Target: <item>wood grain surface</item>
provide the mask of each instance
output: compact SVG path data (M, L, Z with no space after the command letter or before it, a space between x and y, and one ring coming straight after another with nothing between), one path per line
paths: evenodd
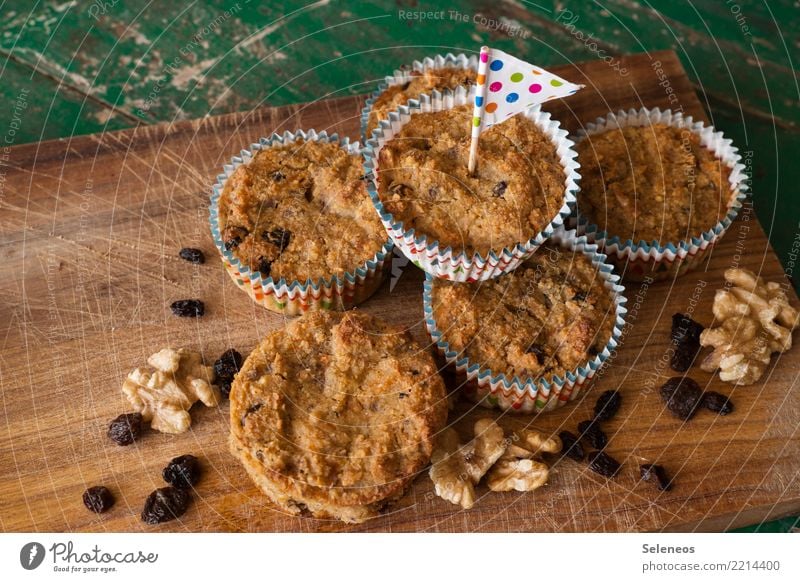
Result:
M218 260L207 228L207 201L212 181L223 163L252 141L277 129L316 128L356 135L361 98L346 98L21 146L11 149L0 202L2 257L0 268L0 396L3 419L0 441L0 530L11 531L578 531L722 530L800 511L800 393L797 386L800 357L797 348L776 359L759 384L735 389L695 367L689 374L703 386L732 395L737 410L724 418L704 410L684 424L665 411L656 390L671 374L667 363L671 314L689 310L700 323L710 323L710 305L724 269L739 263L785 285L795 304L797 300L751 209L747 208L706 263L677 281L627 285L630 314L622 347L585 399L539 417L505 415L459 403L450 420L465 433L478 416L497 415L506 427L530 425L546 431L571 430L588 415L596 395L604 389L620 389L625 399L619 415L607 425L611 436L608 452L624 463L619 477L608 481L569 459L556 464L549 485L533 493L489 494L481 487L477 507L467 512L434 496L427 476L419 476L409 493L384 516L357 526L283 515L255 488L227 450L228 406L192 409L193 429L177 437L149 431L135 446L118 447L105 436L108 420L129 409L120 387L126 374L163 346L200 349L211 361L230 346L247 353L266 332L283 324L283 317L258 308L232 283ZM548 107L571 131L609 110L646 105L679 108L702 119L704 113L674 53L662 52L623 58L630 75L622 77L603 61L554 68L555 72L588 88L566 101ZM173 457L187 452L201 457L205 471L189 511L179 520L156 527L144 525L138 518L146 494L163 483L160 470ZM389 282L362 308L406 327L422 342L421 272L408 265L390 290ZM99 484L109 486L118 502L106 515L91 514L80 503L84 488ZM666 494L637 479L640 462L659 462L675 477L676 487ZM173 317L168 304L182 298L202 298L207 304L207 316L194 320ZM201 247L209 259L205 265L192 265L176 257L183 246Z

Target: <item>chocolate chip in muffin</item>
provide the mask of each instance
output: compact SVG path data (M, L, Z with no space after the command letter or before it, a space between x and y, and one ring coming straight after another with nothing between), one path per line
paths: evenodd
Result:
M263 277L269 277L271 271L272 261L260 255L256 264L256 270L260 272Z
M262 234L262 238L266 241L278 247L281 252L289 246L292 235L291 231L279 227L269 231L264 231Z
M228 226L223 232L222 237L225 249L229 251L238 247L247 236L249 232L244 227L238 226Z
M103 486L94 486L89 488L83 493L82 500L87 509L96 513L103 513L109 510L114 504L115 500L109 489Z
M507 187L507 181L500 181L492 188L492 193L494 197L503 197L506 191Z
M284 180L286 177L281 171L276 171L271 174L271 178L276 182L280 182Z
M430 187L428 191L428 196L431 200L435 200L439 196L439 192L438 188L434 187Z
M582 302L586 301L587 297L587 293L583 292L578 292L577 294L576 292L572 299L574 301L578 301Z

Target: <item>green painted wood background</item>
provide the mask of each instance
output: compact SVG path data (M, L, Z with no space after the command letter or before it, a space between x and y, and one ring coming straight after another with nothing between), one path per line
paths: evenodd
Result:
M800 4L794 0L661 0L571 0L468 0L452 2L370 0L365 2L315 1L196 0L188 2L129 0L60 1L0 0L0 151L11 145L170 121L366 92L395 67L428 54L474 50L486 43L543 66L620 54L672 48L678 53L715 126L730 136L752 161L753 200L757 214L785 266L791 266L800 247L800 197L794 192L800 181L800 94L795 64L800 54ZM747 530L786 531L800 525L800 519L789 518Z

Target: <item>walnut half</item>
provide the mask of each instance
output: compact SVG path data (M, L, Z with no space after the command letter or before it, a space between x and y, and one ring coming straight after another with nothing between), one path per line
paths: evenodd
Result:
M700 345L714 347L713 351L701 362L701 368L710 372L719 369L720 379L739 385L752 384L759 380L769 363L772 353L786 351L792 347L791 333L798 325L798 311L790 306L785 292L778 283L764 281L748 269L727 269L724 276L731 288L717 291L714 298L713 313L718 326L704 330L700 337Z
M178 350L166 348L149 357L148 364L155 369L136 368L127 376L122 388L124 393L135 410L141 413L145 421L149 421L154 429L162 432L175 434L185 432L191 424L191 418L188 411L197 400L210 407L218 405L221 399L219 389L213 385L214 375L213 367L203 365L202 356L197 352L182 348Z
M549 467L538 459L541 453L557 453L561 451L563 445L557 436L547 436L536 430L526 429L512 434L510 444L503 455L492 468L487 475L487 485L493 491L532 491L547 483L549 476Z

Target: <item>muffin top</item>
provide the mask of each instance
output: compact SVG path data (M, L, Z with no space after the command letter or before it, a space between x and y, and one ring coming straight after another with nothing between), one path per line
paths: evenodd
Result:
M581 177L581 193L579 197L579 210L602 231L625 240L668 243L688 239L714 227L725 216L731 195L729 180L730 170L712 151L701 144L699 136L687 129L681 129L661 124L615 129L587 137L577 145Z
M266 278L307 281L351 272L378 253L386 240L385 232L368 196L363 179L362 160L360 156L350 154L338 144L299 140L292 143L265 148L257 153L250 162L237 168L227 181L219 199L219 224L223 243L244 265Z
M515 375L523 380L545 378L563 374L585 364L604 349L611 337L615 322L615 306L612 295L591 260L582 253L568 251L549 241L516 270L500 277L475 285L451 282L439 279L433 281L431 295L433 314L443 340L449 343L452 350L496 374L504 373L509 380Z
M474 70L454 67L441 67L428 69L424 71L412 71L410 75L411 79L404 83L390 86L380 94L373 104L367 124L367 136L371 136L373 130L377 127L380 120L387 119L390 112L407 103L409 99L418 99L421 94L429 94L434 90L442 91L455 89L461 85L471 85L475 83L477 74Z
M518 115L481 133L476 176L470 176L467 168L470 144L471 104L444 111L414 114L398 133L383 146L378 155L379 175L378 194L387 211L407 229L414 228L417 235L426 235L430 241L437 240L442 249L449 246L457 253L462 250L468 255L498 251L527 241L545 228L558 213L564 202L565 171L559 160L556 147L535 123L523 115Z
M248 451L247 460L274 486L298 501L350 506L370 504L401 493L412 478L429 463L435 434L445 426L447 414L447 395L431 354L420 347L406 331L396 329L378 318L359 311L341 312L312 312L269 334L247 359L234 380L230 396L231 438L236 447Z

